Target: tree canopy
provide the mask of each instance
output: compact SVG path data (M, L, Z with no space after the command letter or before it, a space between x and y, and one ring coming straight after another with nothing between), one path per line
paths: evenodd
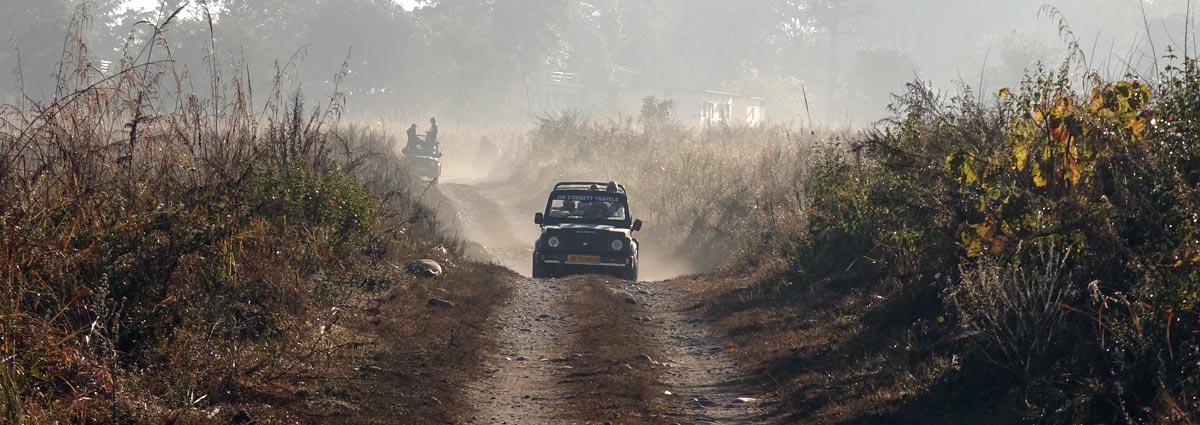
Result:
M212 68L209 61L240 64L261 84L270 82L276 68L308 92L331 90L335 75L345 66L344 88L354 111L370 116L446 113L476 118L523 118L522 91L547 70L576 73L584 86L604 88L703 89L733 88L770 91L744 94L774 98L775 120L795 119L803 98L825 118L874 114L913 77L944 84L967 75L1012 80L1038 60L1053 61L1065 56L1057 22L1038 12L1043 0L1021 0L1002 4L985 0L920 0L913 2L802 0L759 0L736 2L721 0L422 0L402 4L391 0L284 0L162 1L157 11L129 11L121 0L19 0L0 3L0 24L11 42L0 51L3 77L0 93L20 93L35 98L52 95L54 76L70 24L81 15L89 55L95 62L120 60L130 35L144 42L147 32L182 4L187 8L165 31L171 59L194 71ZM1121 49L1143 51L1148 40L1139 33L1142 11L1134 2L1061 0L1054 2L1077 34L1095 37L1097 45L1133 45ZM1184 25L1185 6L1159 1L1144 4L1151 28L1169 38L1168 23ZM1160 51L1171 40L1156 40ZM1084 13L1102 9L1113 13Z

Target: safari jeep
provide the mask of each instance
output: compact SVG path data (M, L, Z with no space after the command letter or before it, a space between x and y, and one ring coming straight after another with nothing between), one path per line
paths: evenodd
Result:
M611 182L564 182L556 185L550 194L544 212L535 213L535 223L541 226L542 232L535 244L533 256L533 277L541 278L583 273L611 274L626 280L636 281L638 274L638 242L631 233L641 229L642 222L631 218L625 187Z

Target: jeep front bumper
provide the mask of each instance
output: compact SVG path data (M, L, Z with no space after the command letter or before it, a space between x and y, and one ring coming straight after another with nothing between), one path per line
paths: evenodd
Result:
M536 261L546 264L553 264L577 266L610 267L624 268L633 266L636 262L634 257L627 255L619 255L615 256L607 255L600 255L589 253L586 254L582 253L578 254L549 252L536 252L535 257Z

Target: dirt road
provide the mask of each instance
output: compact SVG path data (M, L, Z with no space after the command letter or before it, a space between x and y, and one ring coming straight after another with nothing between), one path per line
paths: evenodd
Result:
M727 347L688 303L688 278L664 282L626 282L599 276L580 276L558 279L520 279L513 296L490 320L490 330L500 349L487 357L486 373L469 388L470 412L461 422L481 424L669 423L731 424L736 423L774 423L767 414L773 401L765 394L758 378L746 377L724 353ZM539 232L531 217L538 206L514 205L522 188L508 187L499 184L450 178L439 186L455 215L455 229L474 245L473 254L529 276L532 245Z

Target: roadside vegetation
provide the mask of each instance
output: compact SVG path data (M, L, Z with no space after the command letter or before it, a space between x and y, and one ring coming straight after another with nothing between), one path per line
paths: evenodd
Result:
M646 98L640 116L619 121L594 121L579 112L541 118L523 145L509 151L510 158L522 158L520 169L506 169L525 186L549 189L555 182L612 179L628 187L633 215L649 224L641 234L645 264L679 262L683 271L701 271L728 260L733 255L757 244L762 229L799 211L779 207L776 200L796 200L808 158L821 143L842 144L842 134L793 129L786 126L689 128L670 118L670 101ZM544 204L544 192L532 194L529 205Z
M916 83L893 106L896 115L846 149L824 151L805 184L808 202L800 235L786 235L788 266L758 286L774 299L796 299L816 291L845 295L828 299L831 312L851 305L843 314L860 315L858 336L904 346L903 354L880 352L897 371L925 370L898 399L926 409L935 400L955 400L964 413L980 407L1038 422L1185 422L1197 420L1200 343L1195 245L1196 189L1196 97L1200 75L1193 59L1173 58L1153 85L1133 77L1110 82L1066 64L1057 69L1034 72L1018 87L979 97L967 90L949 100ZM933 413L919 408L907 412L926 418ZM979 397L962 397L964 390L974 391Z
M961 88L950 98L919 82L894 99L891 117L858 134L782 126L686 128L669 117L669 101L647 98L638 118L597 123L578 113L542 118L524 145L499 154L522 167L516 175L536 206L554 181L609 177L629 186L635 215L646 222L643 262L681 259L689 270L718 270L698 300L734 342L734 353L783 396L778 412L789 420L818 422L1195 423L1200 417L1200 63L1189 57L1169 57L1155 78L1104 79L1089 71L1078 53L1059 68L1034 70L1018 85L989 94ZM243 64L221 62L210 33L205 69L179 69L164 38L174 15L148 29L105 74L88 59L83 16L73 21L51 101L23 100L0 109L0 423L223 423L268 420L311 422L385 422L400 417L452 421L463 417L459 392L487 344L484 321L507 294L506 271L463 261L461 247L420 202L426 191L407 177L389 132L341 124L344 100L334 88L317 103L286 84L292 64L281 64L265 97L256 100ZM599 417L637 418L657 386L622 386L618 405L591 406ZM602 374L633 354L628 347L600 344L587 382L611 388L621 385ZM402 272L406 260L430 256L449 268L441 280L420 279ZM595 316L629 315L631 307L593 285ZM633 335L630 327L604 322L579 337ZM638 382L652 382L644 369L636 371Z
M477 328L505 292L504 273L463 263L457 242L443 235L432 211L420 205L389 134L339 123L343 102L335 90L317 103L285 86L287 66L282 65L271 90L254 92L245 79L248 70L210 55L207 69L178 69L163 37L174 16L150 27L147 40L132 40L125 57L106 74L91 62L82 37L88 19L80 15L73 21L52 101L27 100L0 108L0 362L0 423L239 423L267 419L312 421L357 409L365 394L408 391L390 400L404 411L430 418L455 414L429 399L450 399L458 389L429 366L469 369L483 337ZM439 281L420 280L403 272L406 260L434 257L450 269ZM455 302L472 301L460 319L448 322L424 306L433 295ZM377 381L378 374L415 373L417 378ZM438 289L453 280L490 283ZM400 353L411 365L399 372L391 368ZM407 320L404 325L389 325L389 317Z
M673 124L649 98L639 121L596 123L576 115L542 119L529 147L546 182L582 174L619 176L630 186L657 241L699 264L723 264L718 287L706 288L711 312L740 345L739 354L783 391L793 418L827 423L876 418L957 423L987 412L996 422L1097 423L1187 423L1200 420L1200 309L1198 221L1200 71L1194 58L1175 57L1150 81L1131 76L1109 81L1084 68L1078 54L1058 68L1033 70L1020 85L983 95L964 87L950 98L920 83L909 84L892 106L893 116L858 135L796 133L785 127L711 127L694 131Z

